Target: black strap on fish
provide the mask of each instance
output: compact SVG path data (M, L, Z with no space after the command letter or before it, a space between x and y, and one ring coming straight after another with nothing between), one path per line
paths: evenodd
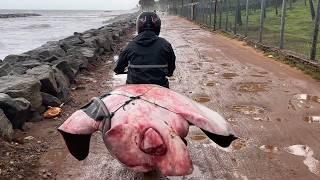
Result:
M111 120L114 115L119 109L123 108L131 102L135 100L140 99L140 96L133 97L129 97L130 99L126 101L126 102L113 112L110 112L104 103L101 99L113 94L106 94L100 97L96 97L92 98L90 102L81 108L81 110L85 112L88 116L96 121L99 121L103 123L103 126L102 131L104 135L111 127Z

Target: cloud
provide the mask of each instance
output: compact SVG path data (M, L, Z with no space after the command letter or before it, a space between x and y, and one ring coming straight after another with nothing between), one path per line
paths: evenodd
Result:
M0 0L0 9L32 9L36 10L37 9L52 9L75 10L79 9L84 10L113 10L126 9L130 9L135 7L139 0Z

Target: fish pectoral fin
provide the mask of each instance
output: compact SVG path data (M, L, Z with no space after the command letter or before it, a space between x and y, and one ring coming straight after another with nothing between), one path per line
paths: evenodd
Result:
M210 139L214 142L220 146L225 148L230 146L233 141L237 139L239 138L237 137L232 134L231 134L227 136L220 135L209 132L205 130L201 129L209 138Z
M85 160L89 153L90 144L91 134L87 135L83 135L73 134L68 133L61 130L58 130L62 135L64 139L69 151L76 159L80 161Z

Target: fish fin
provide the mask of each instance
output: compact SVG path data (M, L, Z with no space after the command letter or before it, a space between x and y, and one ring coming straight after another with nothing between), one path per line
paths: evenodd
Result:
M230 146L233 141L237 139L239 138L237 137L232 134L228 136L225 136L212 133L205 130L201 129L209 138L210 139L220 146L225 148Z
M65 132L61 130L58 130L62 135L64 139L69 151L77 160L81 161L85 159L88 155L89 154L89 150L90 144L91 134L85 135L76 134L72 134Z

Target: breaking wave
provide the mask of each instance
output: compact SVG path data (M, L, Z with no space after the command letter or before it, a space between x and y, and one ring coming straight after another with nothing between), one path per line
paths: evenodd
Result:
M49 28L52 26L48 24L31 24L33 25L29 25L25 27L22 28L24 29L44 29Z

